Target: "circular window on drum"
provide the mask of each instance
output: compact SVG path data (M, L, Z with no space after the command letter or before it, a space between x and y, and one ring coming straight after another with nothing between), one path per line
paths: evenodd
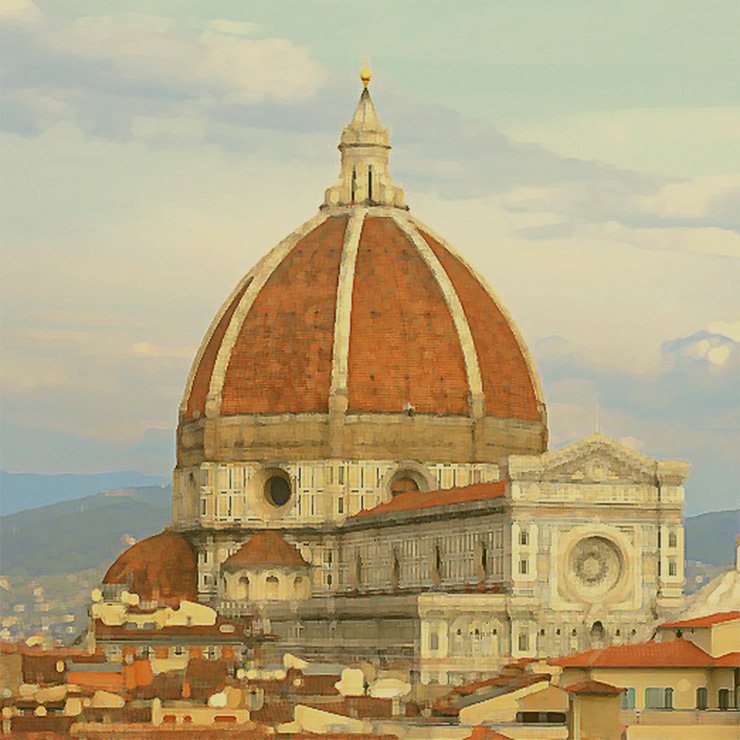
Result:
M277 508L284 506L290 501L292 493L290 481L287 475L279 471L275 471L270 474L265 481L264 490L264 494L267 501L273 506Z
M594 591L600 593L604 593L616 585L622 575L622 558L618 547L611 541L603 537L593 536L580 540L573 548L570 559L570 572L576 585L580 591Z

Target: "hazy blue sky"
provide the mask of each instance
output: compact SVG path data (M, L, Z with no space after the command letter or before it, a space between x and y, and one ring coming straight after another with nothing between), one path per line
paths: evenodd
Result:
M189 363L213 314L241 275L281 237L312 215L338 172L336 142L359 94L357 71L365 55L372 59L374 100L393 137L392 169L415 214L444 234L485 274L519 323L542 374L554 447L600 429L650 455L690 459L689 513L738 505L740 432L740 84L740 4L734 1L546 2L208 2L0 0L3 62L2 169L2 468L17 471L95 471L129 467L155 473L170 469L176 410Z

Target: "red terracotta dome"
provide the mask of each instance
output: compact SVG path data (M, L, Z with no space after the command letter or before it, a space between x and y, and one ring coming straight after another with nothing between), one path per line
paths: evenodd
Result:
M175 532L165 531L140 541L123 552L108 570L103 579L104 584L125 584L130 592L138 594L142 600L164 599L197 600L197 565L193 551L187 540Z
M400 412L412 406L416 413L473 416L475 402L481 403L484 415L535 422L540 416L536 375L510 318L479 278L449 247L403 211L363 212L331 214L325 212L272 252L244 278L211 327L192 370L182 409L185 421L207 415L275 414L328 411L331 390L341 384L346 389L348 413Z

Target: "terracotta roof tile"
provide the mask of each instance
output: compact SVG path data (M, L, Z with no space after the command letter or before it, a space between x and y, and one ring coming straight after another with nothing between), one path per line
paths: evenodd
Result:
M710 667L713 663L713 658L707 653L692 642L680 638L667 642L650 641L642 643L617 646L589 650L549 661L554 665L565 667Z
M256 298L244 321L232 351L223 386L221 411L223 415L256 413L327 412L331 380L336 300L340 259L347 221L346 215L328 219L299 241L274 271Z
M669 628L706 628L729 621L740 620L740 611L729 611L716 613L700 617L663 623L660 627Z
M270 565L296 567L305 567L309 565L297 549L291 544L278 532L267 530L253 534L247 542L224 562L224 566L239 566Z
M389 501L378 505L370 509L360 511L351 518L371 515L423 509L441 506L446 506L473 501L479 501L499 498L504 495L507 483L505 480L496 482L475 484L468 486L424 492L408 492L399 494Z
M137 594L144 600L153 600L161 598L174 598L197 601L197 566L194 554L187 540L179 534L167 530L161 533L140 541L124 551L108 570L103 579L103 584L128 584L130 591Z
M432 273L415 247L391 218L365 217L356 262L352 305L348 368L349 411L403 412L404 404L411 403L417 413L468 415L469 411L469 389L462 350L453 321L443 295Z
M714 665L717 667L727 667L740 668L740 652L730 652L714 659Z
M573 694L600 695L618 695L624 692L626 689L598 681L592 680L587 680L567 686L564 690Z
M501 733L489 727L481 725L473 728L473 732L464 740L513 740L510 736Z
M188 418L194 418L197 412L201 415L205 414L205 404L207 395L209 391L211 378L216 359L224 336L234 313L240 301L252 281L250 277L244 284L225 311L210 337L195 374L187 403L187 414Z
M427 233L419 229L447 273L459 297L469 324L478 356L486 402L486 413L497 417L522 419L536 421L539 417L535 386L524 356L507 317L493 298L463 262Z

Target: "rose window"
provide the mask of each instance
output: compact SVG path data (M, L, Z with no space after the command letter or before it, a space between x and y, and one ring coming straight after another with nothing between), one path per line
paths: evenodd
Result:
M580 590L603 592L613 587L619 579L622 571L621 557L617 546L608 539L601 537L588 537L577 543L572 551L570 560L571 570L576 584Z

